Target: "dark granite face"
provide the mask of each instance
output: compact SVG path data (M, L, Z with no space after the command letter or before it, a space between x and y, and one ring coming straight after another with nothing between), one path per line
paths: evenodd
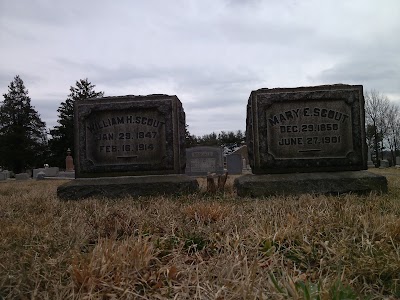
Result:
M187 161L186 166L186 174L192 176L204 176L210 173L223 174L223 161L222 152L221 148L217 147L195 147L186 149L186 157Z
M327 171L356 170L366 169L366 151L364 118L364 102L362 86L340 85L294 88L262 89L252 92L249 99L247 110L247 143L249 151L249 159L254 174Z
M147 96L130 96L108 97L79 101L75 102L75 115L74 120L76 159L76 178L89 177L162 174L178 174L184 172L185 164L184 138L185 130L185 115L180 101L176 96L160 95L151 95Z
M242 174L243 168L243 159L241 154L231 154L226 156L226 165L228 174L233 175Z

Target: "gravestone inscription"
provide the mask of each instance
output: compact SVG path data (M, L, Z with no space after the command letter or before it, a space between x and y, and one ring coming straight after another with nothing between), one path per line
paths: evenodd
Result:
M246 139L250 163L253 173L260 176L244 176L234 181L239 195L258 195L317 193L343 193L347 192L366 193L372 191L387 192L387 182L385 177L362 171L367 169L367 149L365 135L365 122L363 88L361 85L353 85L338 84L310 87L262 89L251 92L247 107Z
M209 173L223 174L223 158L222 149L219 147L210 147L203 146L199 147L194 147L186 149L186 174L190 176L205 176Z

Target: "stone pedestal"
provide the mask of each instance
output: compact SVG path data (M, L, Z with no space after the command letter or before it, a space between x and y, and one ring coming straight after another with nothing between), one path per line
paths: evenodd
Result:
M73 180L57 188L57 195L62 200L76 200L94 196L99 197L118 198L128 196L153 196L167 194L186 194L198 192L198 182L186 175L160 175L138 176L114 177L92 178L81 178Z
M374 174L367 171L347 171L343 172L328 172L306 173L277 174L259 175L247 175L237 178L234 183L238 196L258 197L280 195L298 195L307 193L314 194L331 194L336 195L345 193L366 194L371 192L386 193L388 189L387 184L387 179L383 176Z

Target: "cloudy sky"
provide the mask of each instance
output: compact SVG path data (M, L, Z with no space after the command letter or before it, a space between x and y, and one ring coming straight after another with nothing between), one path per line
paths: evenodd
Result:
M391 101L400 102L400 1L396 0L219 0L121 0L117 1L81 0L56 1L52 0L0 0L0 91L3 95L15 75L20 75L29 91L33 104L50 129L57 123L57 109L69 93L69 88L78 79L87 78L96 86L96 91L104 91L106 96L134 94L139 95L158 93L177 95L183 103L190 132L197 135L222 131L245 129L247 99L251 91L263 87L292 87L335 83L362 84L365 89L375 89L387 95Z

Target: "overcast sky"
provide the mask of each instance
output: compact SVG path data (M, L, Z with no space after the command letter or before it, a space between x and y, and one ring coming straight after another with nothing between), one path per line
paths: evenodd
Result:
M87 78L96 86L96 91L104 91L106 96L125 95L144 95L157 93L177 95L183 104L190 133L198 135L222 131L245 129L246 105L250 92L259 88L289 87L341 83L364 85L364 90L373 88L387 95L389 99L400 103L400 0L279 0L153 0L86 1L24 0L0 0L0 93L4 94L15 75L19 74L29 91L33 104L49 128L56 126L58 106L66 99L70 88L78 79Z

